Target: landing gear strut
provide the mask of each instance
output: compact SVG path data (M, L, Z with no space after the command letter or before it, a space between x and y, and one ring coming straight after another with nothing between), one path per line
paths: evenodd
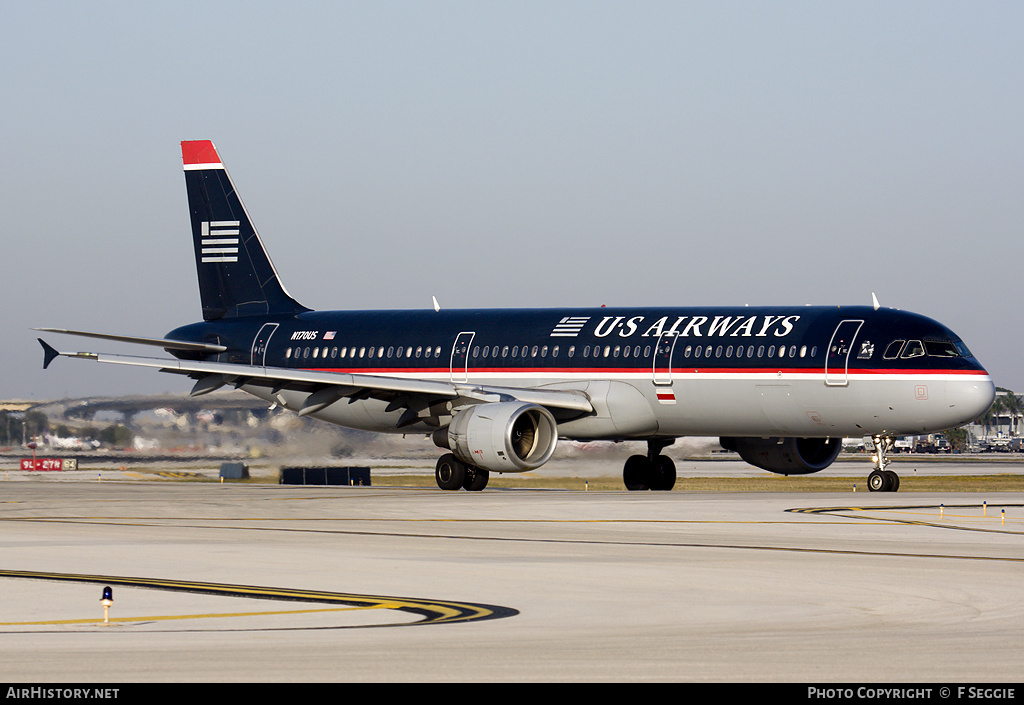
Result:
M447 490L456 490L463 488L469 491L482 491L486 486L489 479L489 472L485 469L480 468L461 462L454 454L446 453L437 461L435 472L435 479L440 489Z
M661 451L666 447L674 443L674 439L662 440L648 440L648 455L633 455L626 461L623 472L623 478L626 488L631 491L646 490L667 491L673 489L676 479L676 471L674 463L671 458L661 455Z
M886 466L891 462L886 455L893 447L895 439L891 436L881 436L877 435L872 437L875 452L874 459L876 468L868 475L868 487L870 491L893 492L898 491L900 483L899 477L894 471L886 470Z

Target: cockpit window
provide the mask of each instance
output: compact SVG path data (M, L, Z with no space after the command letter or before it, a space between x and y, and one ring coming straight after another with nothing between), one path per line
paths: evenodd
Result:
M952 342L948 341L925 341L924 344L928 355L936 357L955 357L959 356L959 352Z
M937 340L928 340L924 341L916 340L905 341L901 340L896 340L887 345L882 358L889 360L900 358L905 359L910 359L923 356L952 358L957 357L970 357L971 353L961 341Z
M902 359L909 359L925 355L924 345L920 342L922 341L912 340L907 342L907 344L902 354Z
M883 359L897 359L905 341L903 340L896 340L888 345L883 355Z

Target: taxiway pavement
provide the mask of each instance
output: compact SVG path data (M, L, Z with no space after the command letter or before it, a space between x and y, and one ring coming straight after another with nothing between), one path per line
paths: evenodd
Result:
M430 489L155 482L24 482L5 482L0 500L0 667L7 682L479 681L970 682L1018 681L1024 649L1024 605L1020 593L1024 554L1024 496L1013 494L654 493L499 490L470 493ZM100 600L102 586L112 585L115 599L105 626Z

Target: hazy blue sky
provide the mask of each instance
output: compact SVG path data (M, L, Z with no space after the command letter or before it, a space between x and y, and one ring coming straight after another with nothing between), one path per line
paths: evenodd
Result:
M1024 364L1019 357L1024 201L1024 2L557 2L204 2L9 2L0 25L0 101L4 130L0 200L5 260L1 398L188 391L188 380L158 373L60 359L44 373L33 325L154 336L201 317L178 142L211 138L216 144L291 294L313 308L428 308L434 294L446 308L584 305L869 304L872 290L885 305L932 315L962 335L1000 384L1024 393ZM120 351L114 344L48 335L59 348Z

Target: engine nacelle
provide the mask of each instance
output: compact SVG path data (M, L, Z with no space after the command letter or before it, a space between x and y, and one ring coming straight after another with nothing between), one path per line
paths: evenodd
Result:
M436 445L450 450L463 462L494 472L523 472L543 465L553 454L558 437L556 420L547 409L539 405L514 401L483 403L469 407L457 413L448 427L434 432L433 439Z
M738 452L744 461L759 468L783 475L808 474L817 472L829 466L837 457L841 449L841 438L804 438L782 437L765 438L743 437L724 437L719 440L723 448Z

